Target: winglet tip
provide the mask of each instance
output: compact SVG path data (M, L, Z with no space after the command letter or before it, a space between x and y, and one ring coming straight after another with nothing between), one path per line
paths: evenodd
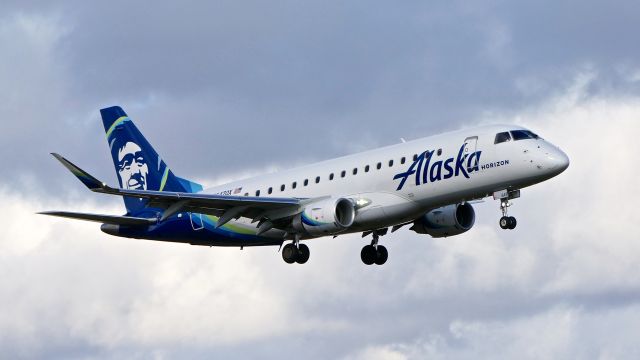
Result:
M55 159L64 164L69 163L69 161L61 155L59 153L53 152L51 153L50 153Z
M56 153L50 153L59 161L70 171L86 186L91 190L94 190L102 188L103 189L107 188L107 184L95 178L91 175L60 155Z

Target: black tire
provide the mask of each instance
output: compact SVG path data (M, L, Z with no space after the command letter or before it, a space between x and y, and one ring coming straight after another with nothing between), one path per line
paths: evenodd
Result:
M509 217L504 216L500 218L499 224L502 229L509 229L510 222Z
M517 225L517 221L515 217L509 217L509 226L508 228L512 230L516 228Z
M388 253L387 248L381 245L377 245L377 256L375 262L376 265L381 265L385 264L388 258Z
M289 264L291 264L295 262L298 257L298 249L292 244L286 244L282 249L282 257L285 262Z
M310 255L310 251L308 247L304 244L299 244L298 252L297 256L296 261L299 264L305 264L309 259Z
M361 258L362 262L366 265L373 265L376 260L377 256L377 252L373 245L367 245L362 248L361 253Z

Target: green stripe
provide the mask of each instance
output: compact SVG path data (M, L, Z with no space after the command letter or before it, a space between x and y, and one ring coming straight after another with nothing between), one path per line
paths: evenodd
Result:
M122 124L124 121L128 119L128 117L127 116L123 116L119 118L111 125L106 134L107 138L108 139L111 135L111 134L115 129L118 125Z
M162 178L160 187L159 191L163 191L164 188L166 184L168 177L169 172L169 168L165 166L165 170Z

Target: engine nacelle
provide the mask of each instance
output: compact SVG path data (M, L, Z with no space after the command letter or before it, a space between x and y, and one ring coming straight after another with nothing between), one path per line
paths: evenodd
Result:
M347 229L353 224L355 217L355 205L351 200L344 198L331 198L309 204L302 212L294 217L292 225L296 231L303 232L313 236L320 236L337 234Z
M428 234L435 238L451 236L462 234L472 228L475 222L475 212L472 206L468 203L445 206L431 211L427 213L415 221L412 230L420 234Z

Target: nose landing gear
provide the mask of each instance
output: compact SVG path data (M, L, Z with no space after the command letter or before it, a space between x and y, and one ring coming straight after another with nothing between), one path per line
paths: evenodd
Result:
M509 216L502 216L499 222L501 228L506 230L507 229L512 230L513 228L514 230L517 225L517 221L515 217Z
M500 208L502 213L502 217L500 219L499 224L502 229L507 229L512 230L516 228L517 224L516 218L512 216L508 216L508 208L513 204L508 200L514 199L520 197L520 190L513 190L509 191L505 190L494 193L494 199L500 199Z

